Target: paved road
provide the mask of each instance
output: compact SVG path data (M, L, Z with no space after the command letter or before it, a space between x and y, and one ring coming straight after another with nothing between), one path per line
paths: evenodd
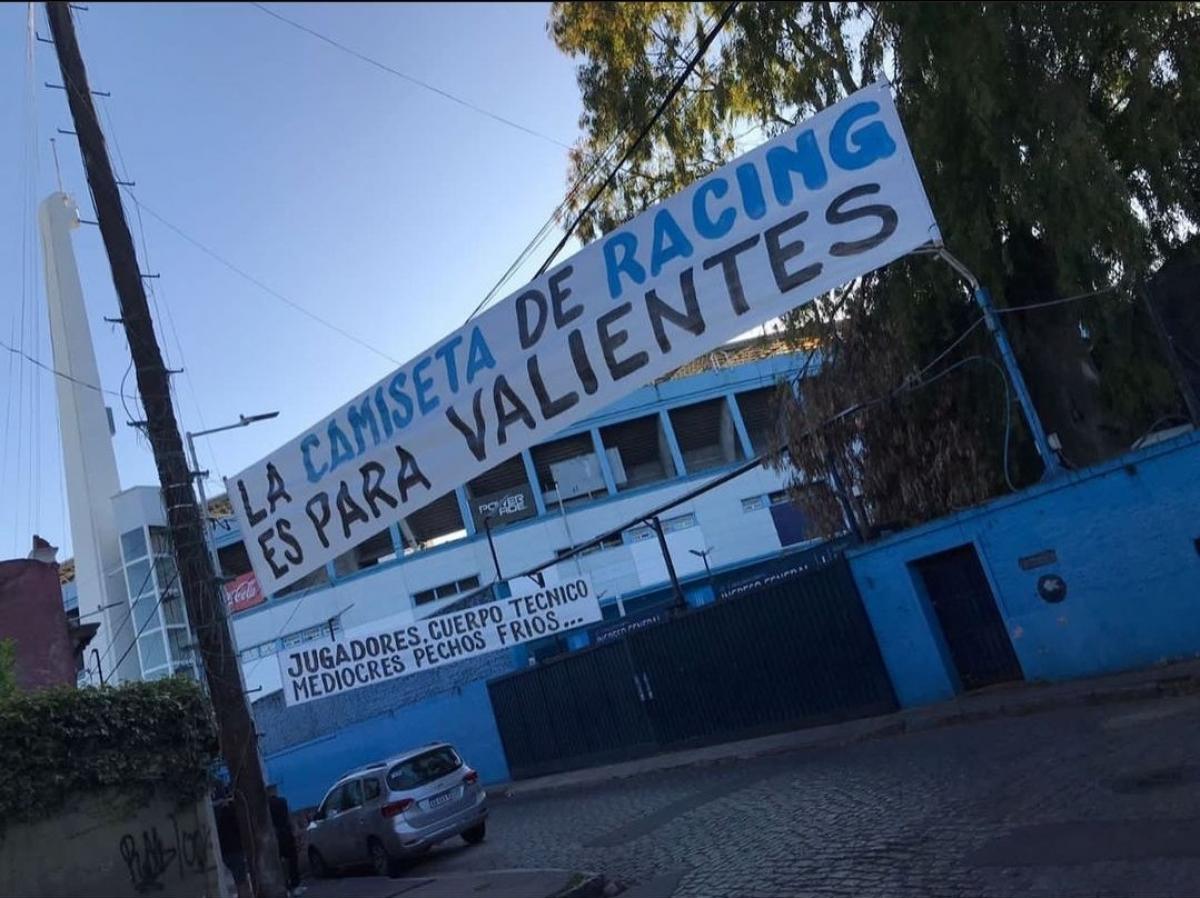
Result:
M676 896L706 896L1144 895L1200 895L1200 698L1192 697L1074 709L902 735L843 748L822 748L767 758L679 769L496 802L487 842L476 849L456 844L435 850L411 875L511 867L558 867L594 870L634 884L674 870L681 875Z

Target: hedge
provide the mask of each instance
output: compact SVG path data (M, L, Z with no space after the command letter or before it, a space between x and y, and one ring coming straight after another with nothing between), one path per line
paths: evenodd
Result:
M82 793L115 787L130 795L146 796L157 790L183 801L194 799L205 791L217 746L214 723L208 701L196 682L177 677L97 689L58 688L0 700L0 824L51 817L66 801Z

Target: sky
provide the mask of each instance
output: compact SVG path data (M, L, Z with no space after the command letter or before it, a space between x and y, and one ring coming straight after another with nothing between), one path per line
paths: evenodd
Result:
M152 306L169 366L186 370L176 381L180 429L196 431L237 421L238 416L278 410L279 418L200 440L201 465L212 471L209 493L221 491L220 477L234 475L460 325L538 230L566 192L567 149L579 134L580 103L573 61L558 52L546 32L548 4L267 4L270 8L351 48L546 137L533 136L374 67L247 4L138 4L95 4L75 17L92 89L112 93L96 100L119 176L137 183L134 192L148 212L130 222L144 270L154 273ZM57 186L49 138L56 138L63 190L77 198L82 218L94 218L77 145L55 129L71 127L65 92L40 86L62 83L51 45L34 42L32 79L27 74L27 5L0 3L0 337L48 364L51 358L35 215L29 211ZM52 375L0 350L0 558L25 555L35 531L71 555ZM74 238L103 388L118 391L130 360L123 333L102 320L118 309L98 231L84 224ZM153 458L112 395L121 486L156 483ZM558 231L498 295L505 296L528 279L562 232ZM200 249L180 231L259 283L333 325L320 324ZM37 8L37 31L48 35L43 11ZM341 329L378 350L367 349L337 331Z

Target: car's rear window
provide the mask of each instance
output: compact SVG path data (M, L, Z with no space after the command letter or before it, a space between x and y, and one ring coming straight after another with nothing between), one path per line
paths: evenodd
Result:
M387 783L391 790L407 790L417 788L455 771L462 766L462 762L453 749L447 746L436 748L394 765L387 774Z

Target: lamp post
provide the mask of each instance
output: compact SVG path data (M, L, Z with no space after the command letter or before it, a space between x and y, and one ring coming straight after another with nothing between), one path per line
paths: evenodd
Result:
M655 533L662 553L675 599L675 606L677 610L686 609L687 605L673 562L660 519L656 514L644 521Z
M483 523L493 562L495 570L496 578L498 582L503 580L499 561L497 551L495 546L491 529L492 515L489 513L484 516Z
M689 553L697 557L701 558L705 569L707 582L713 594L714 601L716 598L716 591L708 559L708 555L713 551L713 547L707 547L703 550L689 549Z
M219 578L224 574L212 535L208 509L208 502L204 487L204 479L208 472L200 469L198 464L195 447L195 438L244 427L256 422L272 419L279 415L278 411L248 416L240 414L238 422L193 433L188 431L185 435L193 477L197 480L197 490L200 503L200 514L206 545L210 553L215 571Z
M185 433L192 476L196 479L199 504L200 520L206 547L209 551L223 601L225 598L223 569L218 555L209 520L208 503L204 487L204 479L208 472L199 468L195 448L195 438L248 426L253 423L276 418L280 412L275 411L249 416L239 414L239 420L235 423L192 433ZM262 689L247 690L242 662L239 656L235 663L243 694L247 696ZM235 657L240 655L236 634L226 612L225 624L228 628L229 637ZM261 751L255 751L264 784L269 779Z

